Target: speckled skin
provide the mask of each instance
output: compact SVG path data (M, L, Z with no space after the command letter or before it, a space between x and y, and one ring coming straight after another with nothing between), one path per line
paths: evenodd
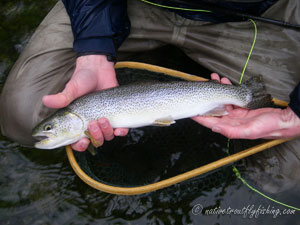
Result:
M157 120L175 120L189 117L197 115L202 115L215 108L227 104L233 104L244 108L252 99L250 91L245 87L240 86L224 85L214 81L206 82L182 82L157 82L141 84L134 84L115 88L89 94L76 100L65 109L68 111L77 114L85 121L85 127L87 127L87 122L98 118L107 117L113 127L126 127L130 128L144 126L153 124Z
M44 120L33 130L33 136L38 137L47 137L35 144L35 148L52 149L74 143L81 138L86 136L84 132L88 129L88 123L92 120L97 120L98 118L105 117L109 120L113 128L119 127L132 128L150 125L168 125L179 119L186 118L198 115L216 114L220 115L225 112L223 106L227 104L231 104L242 107L254 108L261 107L263 103L270 101L270 96L266 94L265 88L260 77L253 77L243 85L239 86L228 85L224 85L214 81L206 82L188 82L184 81L170 82L157 82L137 83L97 92L92 93L79 98L73 102L66 108L58 110L55 114Z

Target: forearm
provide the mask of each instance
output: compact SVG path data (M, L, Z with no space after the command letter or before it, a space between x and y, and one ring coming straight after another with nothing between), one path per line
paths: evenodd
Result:
M277 136L281 138L291 138L300 136L300 119L289 106L285 109L281 110L281 112L278 119L278 130L276 130L269 135L275 137Z

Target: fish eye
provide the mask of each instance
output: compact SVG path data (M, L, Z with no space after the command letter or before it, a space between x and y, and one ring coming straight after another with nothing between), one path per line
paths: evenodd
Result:
M50 124L46 124L43 129L45 130L43 131L50 131L52 129L52 125Z

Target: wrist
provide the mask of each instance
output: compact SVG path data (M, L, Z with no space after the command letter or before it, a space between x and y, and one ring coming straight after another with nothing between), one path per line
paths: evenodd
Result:
M300 120L299 118L290 107L286 107L288 108L282 110L281 112L282 112L280 117L279 126L281 129L295 129L299 130L300 128Z
M116 61L117 61L115 56L113 54L109 54L94 52L86 52L82 53L77 53L77 58L82 56L93 55L105 55L107 59L109 62L113 62L116 63Z
M114 67L114 63L110 61L107 60L107 56L105 55L84 55L79 57L78 57L76 61L76 69L79 68L97 68L104 69L102 68L113 69Z
M118 84L114 67L114 63L107 60L107 59L106 55L87 55L85 56L81 56L77 58L76 64L76 68L74 72L74 74L85 74L85 77L90 77L87 79L91 79L94 80L97 85L97 90L100 90L109 88L117 86Z

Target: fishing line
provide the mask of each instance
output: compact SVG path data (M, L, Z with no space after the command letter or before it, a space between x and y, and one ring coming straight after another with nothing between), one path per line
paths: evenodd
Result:
M267 18L265 17L252 15L231 10L206 3L192 2L187 2L187 0L184 1L180 0L174 0L170 1L166 0L164 2L172 4L173 3L175 3L187 5L196 8L187 8L177 7L166 5L164 5L146 0L139 0L145 3L163 8L186 11L199 12L214 13L212 12L219 13L241 18L243 20L249 20L251 19L263 22L294 29L300 29L300 25L298 24L294 24L279 20ZM199 7L203 9L198 9ZM205 9L202 8L207 8Z
M276 200L272 198L261 192L249 184L248 183L241 175L239 171L235 166L236 165L232 165L232 169L238 179L245 185L250 189L258 194L271 201L278 204L295 210L300 211L300 208L295 207ZM254 48L256 42L258 30L256 24L252 18L248 19L251 21L254 27L254 36L250 51L242 71L240 79L239 84L241 84L247 67ZM169 9L183 10L187 11L204 12L210 13L213 12L209 10L193 9L175 7L163 5L151 2L147 0L140 0L143 2L156 6ZM230 139L228 139L227 146L227 154L230 155L229 150L230 143ZM291 25L295 28L300 28L300 26L299 25L288 24L288 28ZM284 26L288 23L284 22L286 24L277 24L278 21L276 20L274 21L277 22L273 24L281 25L285 25ZM279 21L280 22L282 22L283 21ZM262 21L265 22L267 21Z
M250 189L260 195L267 199L285 207L290 208L295 210L300 211L300 208L295 207L284 203L276 200L272 198L261 192L249 184L247 182L241 175L238 169L233 165L232 164L232 169L238 179L245 185ZM227 146L227 154L230 155L229 151L230 139L228 139Z
M260 195L269 200L286 207L289 208L299 211L300 211L300 208L295 207L284 203L276 200L272 198L261 192L249 184L247 182L241 175L239 171L235 166L236 165L232 165L232 169L238 179L245 185L250 189ZM256 42L257 34L257 27L255 22L251 19L250 20L254 27L254 36L250 51L247 58L246 62L243 68L239 83L240 84L241 84L249 61L251 56ZM230 143L230 139L228 139L227 144L227 154L230 155L229 151Z
M252 54L256 41L257 37L257 27L255 22L251 19L250 20L254 26L254 37L253 42L251 46L250 52L249 53L245 64L243 68L239 83L240 85L242 82L242 80L244 76L245 71L248 65L248 63Z
M163 5L156 3L145 0L140 0L143 2L151 5L156 6L163 8L178 10L188 11L201 12L205 12L210 13L213 12L209 10L197 9L187 8L175 7L171 6Z

